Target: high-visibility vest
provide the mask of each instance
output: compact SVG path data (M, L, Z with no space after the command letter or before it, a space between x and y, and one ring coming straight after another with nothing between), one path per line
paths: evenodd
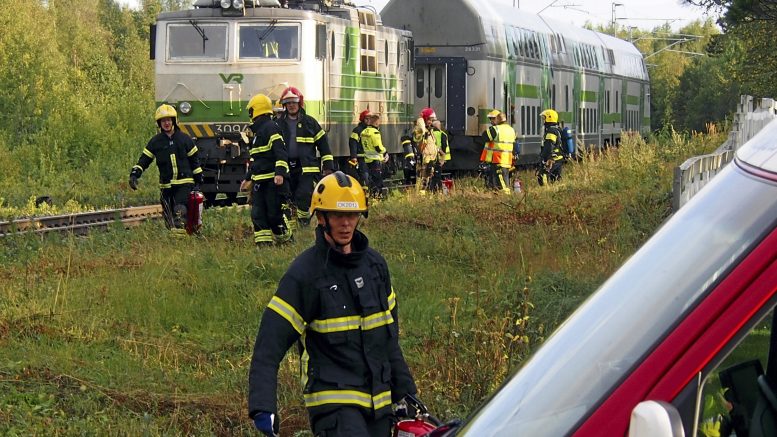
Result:
M364 150L365 160L366 164L375 161L382 161L386 149L382 143L381 135L379 130L373 126L367 126L361 133L361 143Z
M444 152L445 156L444 158L446 162L451 160L450 145L447 133L439 129L434 129L432 130L435 140L436 144L437 144L439 149L440 149Z
M492 135L491 127L488 131L488 136L491 140L485 146L481 156L481 161L488 163L496 164L502 167L508 168L512 167L513 161L513 150L516 137L514 129L508 124L503 123L492 127L496 130L496 134Z

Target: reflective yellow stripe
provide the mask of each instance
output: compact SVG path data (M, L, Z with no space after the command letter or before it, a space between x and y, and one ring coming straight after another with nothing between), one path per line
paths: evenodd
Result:
M378 410L391 404L391 391L386 391L374 396L373 397L373 406L374 410Z
M276 133L270 136L269 142L270 144L275 141L278 140L282 140L282 136L280 134Z
M305 329L305 324L304 320L293 307L278 297L277 296L273 296L267 308L271 309L287 320L298 333L302 334Z
M172 173L172 180L176 180L178 176L177 161L175 154L171 154L170 157L171 161Z
M347 316L349 317L344 317L329 319L311 321L309 326L310 330L321 333L328 333L360 329L361 323L361 318L358 316Z
M556 141L558 137L554 134L549 132L545 134L545 140L549 140L553 142L555 142Z
M190 157L194 155L198 152L198 150L197 146L194 146L187 154L188 157Z
M325 131L322 129L315 135L314 140L314 141L319 139L325 135Z
M272 232L269 230L262 230L254 232L254 239L255 243L266 242L271 242L273 241Z
M356 405L370 409L378 410L391 404L391 391L385 391L373 396L367 393L351 390L325 390L304 395L305 404L307 408L329 404L341 404Z
M252 175L251 178L254 181L260 181L264 180L273 179L275 175L274 171L273 173L267 173L255 175Z
M202 168L200 167L196 167L198 168L194 169L193 174L199 174L203 172Z
M302 170L303 173L317 173L319 172L319 168L317 167L303 167Z
M148 157L152 159L154 158L154 155L146 148L144 148L142 153Z
M193 184L194 182L193 178L182 178L184 179L180 179L172 180L169 184L174 185Z
M139 165L134 165L133 168L133 170L136 169L140 170L142 174L143 171L143 168Z
M289 171L289 167L287 162L282 160L279 160L275 162L275 166L277 167L281 167L285 168L287 172Z
M352 132L350 136L350 138L355 140L358 141L359 141L359 136L356 132Z
M306 333L303 333L301 339L301 344L303 345L303 349L300 360L300 373L301 384L303 388L307 385L308 379L309 356L305 347L306 343Z
M324 155L321 157L321 161L323 162L331 160L333 160L333 155Z
M388 297L389 311L392 311L396 305L396 295L394 291L392 285L390 294Z
M361 324L361 329L364 331L373 329L393 323L394 319L389 311L378 313L373 314L362 319Z
M297 137L296 139L297 143L310 143L310 144L314 143L314 139L310 137Z
M253 154L257 154L269 151L272 149L272 145L268 143L268 145L261 146L250 149L249 153L253 155Z
M360 329L366 331L390 324L394 322L393 317L390 312L396 304L395 298L389 297L390 310L381 312L374 313L365 317L356 316L349 316L329 319L313 320L309 325L309 330L324 334Z

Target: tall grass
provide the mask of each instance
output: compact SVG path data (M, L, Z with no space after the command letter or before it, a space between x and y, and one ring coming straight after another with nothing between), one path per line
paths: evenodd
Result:
M294 245L258 250L253 247L248 209L207 209L201 236L184 239L171 237L158 222L127 230L117 227L82 238L27 235L4 237L0 246L0 428L5 435L253 435L245 404L248 365L261 313L290 261L312 242L312 229L301 230ZM538 188L531 172L522 172L524 193L508 196L485 192L476 179L459 179L451 196L398 193L371 206L370 215L361 226L373 245L387 258L398 297L402 347L418 384L421 397L440 418L463 417L527 359L557 325L641 244L669 214L669 192L672 163L700 145L706 138L690 137L671 144L647 145L639 139L627 140L620 147L568 164L562 183ZM281 425L284 435L304 434L307 422L296 374L298 357L291 351L281 365L279 394Z

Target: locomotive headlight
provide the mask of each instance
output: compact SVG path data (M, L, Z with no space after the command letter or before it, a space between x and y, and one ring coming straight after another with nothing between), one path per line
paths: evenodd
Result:
M236 9L242 9L244 5L244 0L232 0L232 6Z
M224 9L230 8L232 4L231 0L221 0L220 3L221 7Z
M192 106L189 102L181 102L179 105L179 109L183 115L188 115L190 112L191 114Z

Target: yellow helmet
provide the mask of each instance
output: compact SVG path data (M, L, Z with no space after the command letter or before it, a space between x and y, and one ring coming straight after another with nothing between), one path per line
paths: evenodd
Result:
M272 102L269 97L263 94L255 94L249 101L246 108L249 110L252 118L255 118L261 115L273 113L273 106Z
M500 111L496 109L495 109L491 111L487 114L488 119L489 118L496 118L500 113Z
M558 123L559 118L558 114L555 110L551 109L547 109L540 113L540 115L543 119L543 123Z
M156 109L154 117L157 122L164 118L172 118L175 124L177 117L177 113L174 107L168 104L162 104Z
M366 218L368 210L367 199L364 190L358 181L354 178L340 171L338 171L326 176L320 180L314 189L312 197L310 211L311 215L318 211L353 212L362 213Z

